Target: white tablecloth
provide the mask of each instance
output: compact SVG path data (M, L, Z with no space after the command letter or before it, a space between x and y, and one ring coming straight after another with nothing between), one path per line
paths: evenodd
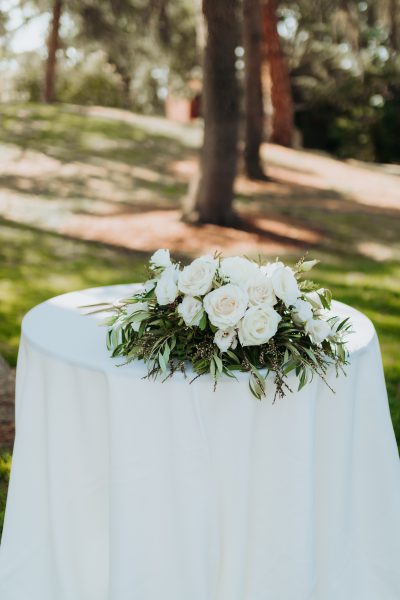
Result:
M126 296L131 285L64 294L34 308L24 319L17 373L16 440L4 532L0 553L0 600L400 600L400 465L388 408L378 341L370 321L355 310L337 303L334 311L350 315L356 332L351 339L351 363L344 378L329 377L336 395L318 380L272 405L271 396L259 402L248 393L247 374L239 382L221 381L215 393L207 376L190 385L181 374L163 383L143 380L144 367L138 363L118 368L105 349L105 331L94 318L80 315L78 305Z

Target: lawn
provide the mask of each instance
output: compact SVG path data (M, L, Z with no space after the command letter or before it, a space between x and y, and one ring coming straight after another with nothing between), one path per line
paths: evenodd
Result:
M56 294L91 286L139 281L144 275L143 262L148 258L150 250L130 250L108 243L85 241L81 235L62 235L60 228L70 217L122 215L120 223L129 215L151 210L176 210L187 187L186 178L173 175L171 164L193 160L196 143L196 127L175 129L167 124L160 130L139 120L131 123L109 118L89 117L77 107L45 107L32 105L15 107L0 106L0 149L5 158L0 167L0 352L12 366L16 364L21 318L32 306ZM380 206L361 202L342 189L319 189L293 181L297 171L293 164L270 167L275 182L254 188L240 187L237 204L242 213L254 214L277 227L267 240L278 240L286 260L295 261L310 246L310 256L323 260L313 276L323 285L332 289L335 298L359 308L373 321L380 338L392 417L399 446L400 442L400 209ZM289 224L301 232L314 232L317 237L313 242L291 238ZM178 243L181 256L190 255L187 244L197 236L194 230ZM0 488L0 515L6 484L3 478ZM301 176L307 175L300 165L297 170ZM154 235L154 250L161 244Z
M143 266L146 256L120 249L110 248L98 243L71 239L35 228L21 225L0 219L0 352L11 365L16 364L20 330L20 323L23 316L31 307L55 295L77 289L102 285L124 283L138 281L143 278L145 272Z

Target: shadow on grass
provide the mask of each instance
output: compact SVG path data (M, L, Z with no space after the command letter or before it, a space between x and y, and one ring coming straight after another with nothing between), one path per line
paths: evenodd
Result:
M276 190L255 195L251 203L247 197L244 201L242 195L237 205L250 215L261 215L266 219L279 221L282 225L292 225L320 233L319 247L324 251L341 255L358 255L362 258L380 259L400 258L400 211L361 204L357 201L333 191L323 195L317 190L297 185L294 191L291 185L291 192L287 193Z
M149 134L138 126L112 119L90 117L79 111L60 106L27 105L27 106L0 106L1 129L0 141L15 143L22 150L38 150L46 155L68 163L68 171L52 172L49 168L42 173L33 170L32 174L3 173L0 184L9 191L26 195L27 202L34 195L36 200L71 200L71 207L62 209L71 213L109 217L110 213L120 215L179 207L179 202L187 188L186 182L172 179L169 170L172 161L184 158L193 150L181 142L164 135ZM245 226L244 230L254 233L264 240L290 245L313 246L310 236L303 238L284 231L286 225L315 232L320 239L318 246L325 251L338 254L358 254L365 257L390 259L400 255L400 211L365 205L335 190L323 190L277 179L239 197L238 206L251 222L256 215L281 223L280 228ZM284 166L296 171L296 166ZM81 168L75 167L78 160ZM29 201L25 208L29 212Z
M129 123L125 123L115 120L99 119L68 111L61 107L38 105L12 107L1 105L0 110L1 125L0 134L0 141L17 145L22 150L36 150L62 162L87 161L97 158L133 164L151 165L164 170L170 162L182 156L183 150L187 149L182 143L165 136L156 134L148 135L144 130Z
M55 295L76 289L100 285L107 285L139 281L145 277L144 263L149 254L110 247L100 243L77 240L53 233L45 232L37 228L0 220L0 295L2 299L0 306L0 352L10 364L14 365L16 361L21 319L31 307Z

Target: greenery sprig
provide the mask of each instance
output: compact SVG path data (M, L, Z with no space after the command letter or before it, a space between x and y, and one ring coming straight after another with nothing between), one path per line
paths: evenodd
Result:
M236 378L236 372L249 372L249 389L258 400L266 395L268 380L275 382L274 400L292 391L287 376L293 372L298 380L297 390L301 389L317 375L328 385L327 378L328 370L333 367L339 375L347 363L346 338L351 329L349 318L341 319L331 313L332 296L330 291L319 287L305 276L318 262L301 259L292 270L279 261L267 263L260 258L258 262L241 257L224 258L220 255L200 257L185 267L171 260L168 250L158 250L150 259L149 280L133 295L113 304L94 305L92 312L107 311L112 313L101 322L107 327L106 343L112 357L124 357L124 364L141 359L147 364L149 378L162 377L164 381L178 371L194 373L191 381L202 375L210 374L215 386L222 376Z

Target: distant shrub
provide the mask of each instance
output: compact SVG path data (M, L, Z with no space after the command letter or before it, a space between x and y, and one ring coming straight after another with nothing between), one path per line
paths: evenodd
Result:
M91 54L74 64L65 63L59 74L57 88L57 97L62 102L86 105L98 105L120 107L124 105L124 88L121 76L116 71L105 59L104 54L100 51Z
M395 62L389 63L379 68L371 66L362 76L344 72L333 81L326 82L304 77L293 77L294 93L297 107L296 116L296 124L302 134L304 147L322 149L332 153L341 158L355 158L366 161L393 162L400 161L400 65Z
M12 78L11 83L16 101L29 102L38 102L41 100L42 94L44 75L43 70L43 64L36 52L34 53L29 52L20 55L18 59L18 66Z
M382 162L400 162L400 84L397 95L390 100L386 102L380 113L380 118L377 120L372 129L372 135L374 142L376 159Z
M142 60L135 69L129 82L124 82L121 76L114 67L107 62L105 54L100 50L83 54L71 59L62 54L58 58L56 76L56 97L59 102L84 105L98 105L131 109L144 114L163 113L164 104L158 93L159 84L152 75L154 65L148 61ZM8 90L6 95L0 91L0 101L33 102L39 102L42 97L45 64L38 54L28 52L19 55L17 65L13 73L8 76Z
M61 56L58 61L56 75L56 98L61 102L89 105L98 105L119 107L123 105L124 88L122 79L111 65L107 63L102 52L98 51L82 57L78 60L73 62ZM12 85L14 89L14 96L17 101L28 102L36 102L41 101L44 77L44 62L35 53L24 53L18 59L18 65L13 77Z

